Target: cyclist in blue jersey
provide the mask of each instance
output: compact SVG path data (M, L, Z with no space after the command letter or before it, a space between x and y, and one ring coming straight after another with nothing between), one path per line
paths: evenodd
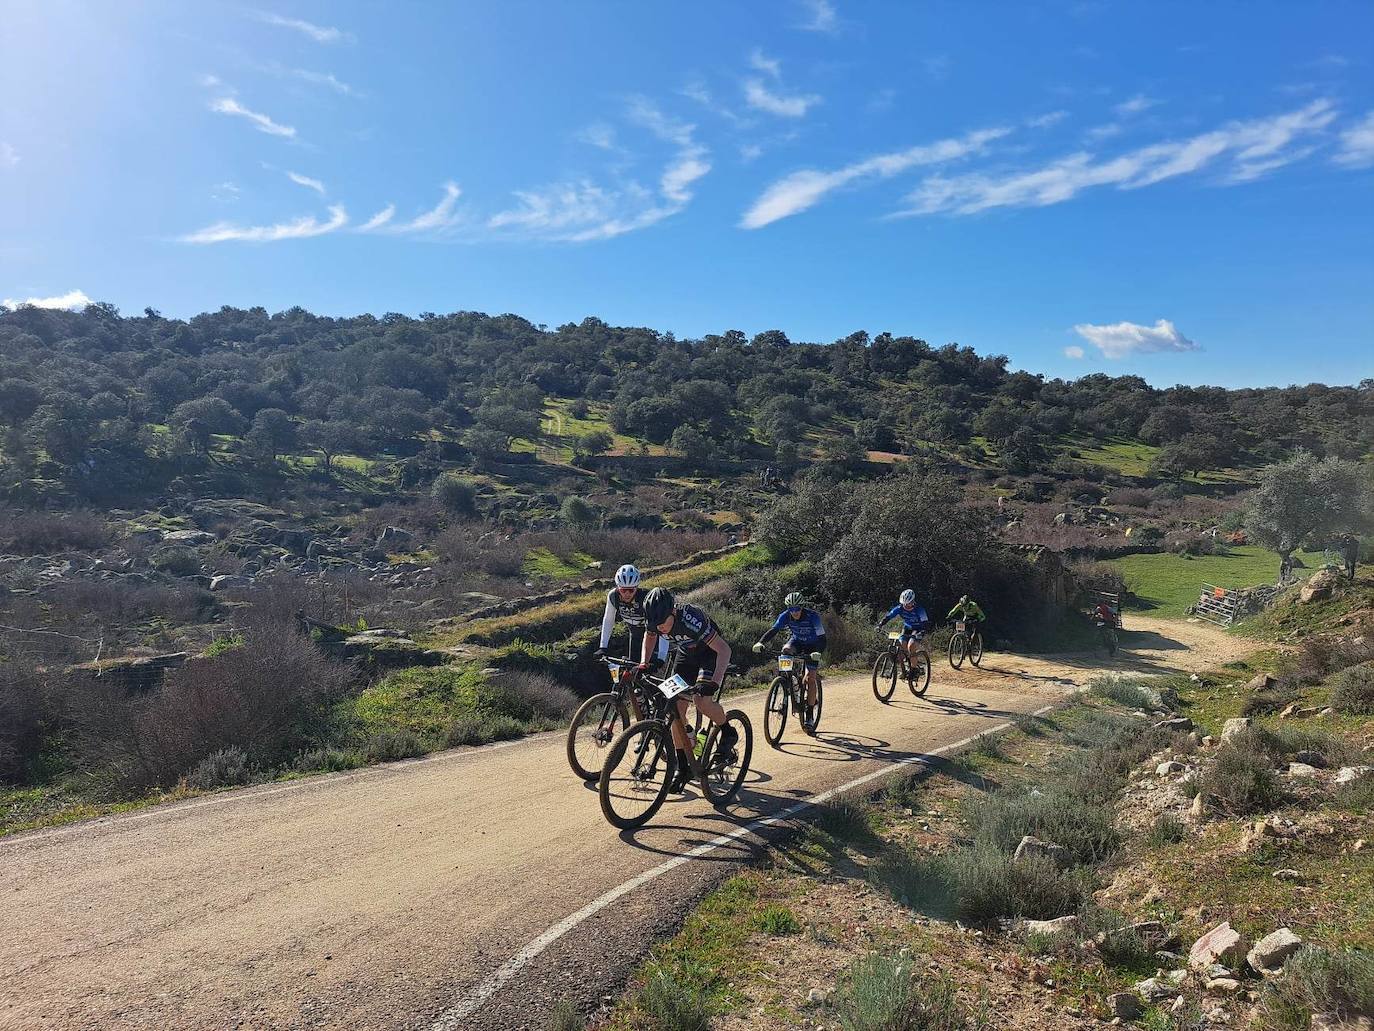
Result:
M818 671L822 654L826 646L826 636L820 613L806 606L803 594L793 591L784 600L786 607L779 615L773 625L753 647L754 653L761 653L769 640L781 631L787 631L790 637L782 649L785 654L803 656L807 691L807 711L803 716L803 723L810 729L817 697Z
M919 641L931 624L924 608L916 603L915 591L907 589L901 593L898 605L893 607L880 621L875 629L880 630L891 620L899 618L903 624L903 630L899 642L905 650L909 660L914 663Z

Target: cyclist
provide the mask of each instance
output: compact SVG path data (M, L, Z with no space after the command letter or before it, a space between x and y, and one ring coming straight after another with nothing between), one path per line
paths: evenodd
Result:
M924 608L917 604L914 589L902 590L899 601L876 626L875 630L881 630L890 621L895 618L901 619L903 628L899 641L906 653L910 665L914 666L915 657L919 650L918 643L931 624Z
M820 614L806 605L804 596L799 592L793 591L784 598L785 609L780 613L772 627L753 646L754 653L761 653L769 640L781 631L786 630L790 637L782 649L785 654L803 656L807 691L807 709L803 717L803 724L807 730L812 730L817 693L818 672L821 656L826 646L826 635Z
M1092 613L1093 617L1097 622L1102 623L1109 627L1116 627L1117 623L1117 615L1106 599L1101 599L1097 603Z
M640 659L640 669L650 669L661 637L677 654L677 674L695 687L691 692L698 711L717 726L723 726L718 747L722 756L730 756L739 740L739 732L725 722L725 710L713 696L725 679L725 670L730 666L730 644L722 637L709 616L694 605L679 605L667 587L655 587L644 599L644 617L649 622L644 631L644 649ZM690 753L693 745L683 728L687 717L687 697L680 695L675 701L682 723L673 724L673 741L678 751L677 773L668 789L675 792L682 791L691 775ZM709 662L711 673L706 672Z
M605 657L617 618L629 627L629 646L626 654L634 660L640 654L646 623L644 612L644 600L649 592L640 585L641 573L633 564L624 564L615 573L615 587L608 592L601 628L600 643L595 653L597 658ZM667 656L667 642L664 638L659 644L657 659L662 660Z
M965 630L970 641L978 631L982 622L986 621L986 615L976 601L972 600L968 594L964 594L950 611L946 619L951 620L962 620L969 624Z

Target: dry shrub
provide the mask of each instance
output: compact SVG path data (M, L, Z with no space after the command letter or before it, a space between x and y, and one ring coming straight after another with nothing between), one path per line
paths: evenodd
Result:
M62 513L5 508L0 511L0 550L25 555L47 554L64 551L98 552L111 544L110 533L103 519L94 512L83 510Z
M517 669L506 671L492 678L479 689L479 707L486 712L530 723L539 723L560 720L570 715L581 701L575 693L552 678L543 674Z
M1124 576L1118 568L1106 562L1086 561L1069 563L1069 568L1080 588L1086 591L1099 591L1125 595L1127 588Z
M329 660L312 642L286 624L260 626L246 632L244 644L169 672L162 688L143 696L126 697L109 681L88 681L78 687L72 714L80 731L79 753L90 772L110 776L120 790L127 792L172 784L214 753L237 747L255 764L266 768L282 763L325 731L329 706L351 686L352 670Z
M101 628L115 628L152 618L159 618L178 624L203 622L213 617L218 602L210 592L192 584L152 585L130 585L114 581L67 580L58 582L42 594L50 612L44 625Z
M33 664L16 655L7 655L0 663L0 782L16 783L24 780L31 765L41 751L45 714L44 684Z
M363 511L360 515L357 534L369 539L375 539L390 525L424 536L436 534L449 523L450 517L442 505L430 497L423 497L409 502L389 502Z
M1346 668L1331 678L1331 704L1338 712L1348 715L1374 715L1374 666L1367 664Z

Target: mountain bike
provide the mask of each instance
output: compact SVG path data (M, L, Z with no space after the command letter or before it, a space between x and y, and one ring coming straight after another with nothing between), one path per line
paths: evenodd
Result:
M713 725L707 735L695 734L678 711L676 699L693 687L676 673L662 679L645 673L637 679L645 685L644 698L652 714L630 726L612 741L599 777L599 795L602 812L613 826L627 830L647 824L664 802L679 761L671 730L676 726L695 742L689 757L691 775L698 782L705 797L719 809L734 799L747 775L752 754L752 726L746 714L738 709L727 710L725 725ZM729 751L717 748L724 726L733 726L739 738Z
M929 654L924 648L918 652L914 662L908 657L905 647L901 644L902 631L888 631L888 647L878 655L873 666L872 683L874 696L880 701L886 703L892 698L899 675L905 679L912 694L919 697L924 695L929 686L931 673ZM925 634L913 634L917 640L922 640Z
M629 727L631 722L628 701L634 692L637 662L604 655L603 660L610 669L613 689L592 696L582 703L573 717L567 735L566 751L569 764L575 774L589 783L599 778L606 750L617 735Z
M804 732L809 736L815 736L820 721L823 704L823 684L818 671L816 675L816 702L814 708L807 704L806 669L806 655L783 653L777 657L778 676L771 683L765 704L765 738L774 749L779 747L790 709L799 714Z
M966 656L975 668L980 665L984 649L983 638L977 621L961 620L953 621L954 632L950 638L947 651L950 664L955 669L960 668Z

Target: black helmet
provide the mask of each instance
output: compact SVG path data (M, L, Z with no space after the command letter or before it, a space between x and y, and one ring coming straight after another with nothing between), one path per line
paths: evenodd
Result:
M656 587L649 591L644 600L643 608L647 623L652 628L657 628L671 613L675 605L675 600L671 591L661 587Z

